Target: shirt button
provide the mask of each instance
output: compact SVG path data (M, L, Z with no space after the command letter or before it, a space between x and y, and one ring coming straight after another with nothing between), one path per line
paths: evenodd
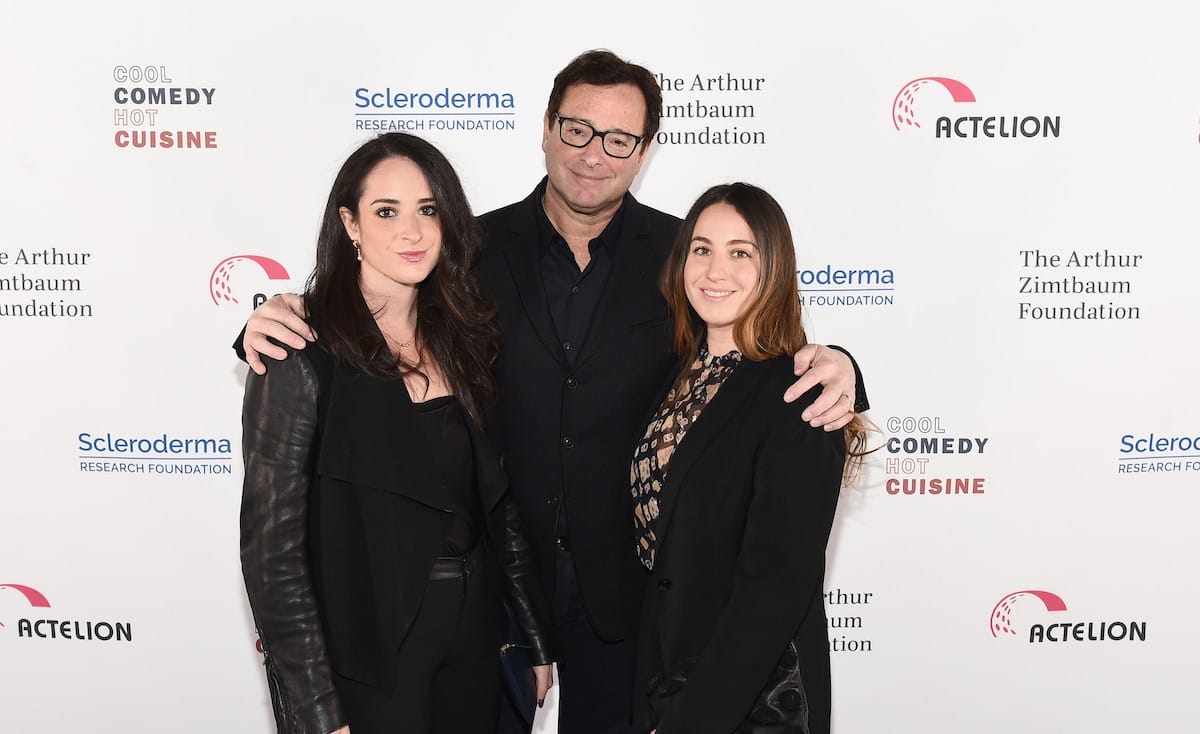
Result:
M657 587L660 591L665 591L671 588L672 582L668 579L663 579L658 582Z
M570 449L574 447L575 443L573 439L569 437L563 437L561 442L564 448Z
M577 294L580 290L579 286L573 286L570 292L572 294Z
M552 497L547 497L545 501L547 505L555 505L558 501L558 496L550 496Z
M566 387L571 390L578 388L578 383L577 379L573 377L569 377L565 382Z
M562 347L565 352L569 352L572 348L572 345L570 341L562 341Z

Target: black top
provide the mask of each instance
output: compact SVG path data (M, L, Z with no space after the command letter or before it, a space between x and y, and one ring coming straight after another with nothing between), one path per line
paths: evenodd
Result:
M589 241L590 263L581 271L565 239L558 233L540 204L540 195L545 193L545 183L539 188L538 225L539 267L548 304L564 355L569 363L573 365L595 314L611 271L616 245L619 239L624 207L620 207L599 236Z
M475 469L472 456L472 448L462 409L454 396L442 396L414 405L419 424L428 437L434 460L442 475L446 495L445 506L454 513L447 530L442 556L464 556L474 548L480 536L481 518L480 504L475 488Z

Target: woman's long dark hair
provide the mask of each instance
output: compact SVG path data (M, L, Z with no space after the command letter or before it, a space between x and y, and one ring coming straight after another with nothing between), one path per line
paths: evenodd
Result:
M483 246L483 233L473 215L458 176L445 156L426 140L404 133L385 133L365 143L348 158L338 172L328 198L318 239L315 267L306 284L305 304L327 351L359 370L381 378L399 378L407 374L424 374L392 353L362 295L359 282L360 264L338 211L344 206L360 218L359 205L368 175L381 161L400 157L412 161L423 173L435 200L442 236L441 251L435 268L418 287L416 336L424 354L431 358L477 425L497 395L493 369L499 350L499 331L495 321L495 309L482 294L471 270Z
M734 343L746 359L760 361L775 357L790 357L807 344L797 289L794 243L786 216L778 202L765 190L746 183L738 182L710 187L692 206L678 232L660 279L660 288L671 312L674 326L673 345L676 353L686 357L685 366L694 360L706 331L705 324L687 300L684 271L697 221L704 211L715 204L726 203L734 208L754 235L761 263L758 288L744 312L735 321L733 327ZM843 430L848 454L843 482L849 484L861 469L870 423L857 414Z

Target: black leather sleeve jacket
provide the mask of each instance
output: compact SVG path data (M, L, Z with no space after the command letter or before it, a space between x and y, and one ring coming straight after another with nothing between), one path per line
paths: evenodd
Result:
M332 668L308 548L309 499L320 442L324 374L305 353L295 353L283 362L272 362L268 376L248 375L243 406L243 448L245 475L241 513L241 560L249 601L265 655L265 665L278 731L287 734L326 734L347 723L332 683ZM537 585L536 563L522 533L515 503L506 494L489 513L489 526L504 524L501 533L487 533L502 569L510 602L530 645L536 664L551 661L546 635L548 615L544 594Z

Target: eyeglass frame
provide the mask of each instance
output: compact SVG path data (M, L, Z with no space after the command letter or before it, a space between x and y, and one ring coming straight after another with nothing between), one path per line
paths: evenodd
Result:
M554 116L558 123L560 132L559 136L561 141L568 146L581 149L587 147L595 137L601 137L601 147L605 154L619 160L626 160L632 157L640 145L646 140L646 136L640 136L621 130L598 131L591 123L581 119L572 117L565 117L555 111ZM617 134L632 137L636 143L631 147L628 155L624 156L613 155L606 147L606 137L611 134ZM566 120L587 127L592 131L592 135L584 143L577 145L568 141L564 138L563 125Z

